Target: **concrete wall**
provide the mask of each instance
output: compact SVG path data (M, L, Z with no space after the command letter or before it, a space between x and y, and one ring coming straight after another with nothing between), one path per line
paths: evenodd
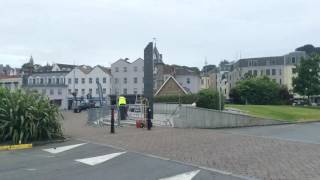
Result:
M172 114L176 112L177 112L178 108L179 108L179 104L175 104L159 103L154 103L154 114ZM183 106L192 106L190 105L182 104L184 105L180 105Z
M221 112L219 111L193 107L180 107L175 117L173 115L173 126L177 128L228 128L235 127L258 126L265 125L284 124L288 122L282 121L278 121L260 118L253 117L245 115L234 114L225 112Z

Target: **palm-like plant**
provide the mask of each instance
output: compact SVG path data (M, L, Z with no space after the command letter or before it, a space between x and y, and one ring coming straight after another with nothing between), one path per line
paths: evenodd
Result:
M13 144L23 143L32 141L37 140L42 140L55 138L62 137L62 133L61 126L60 122L63 118L57 106L51 104L48 98L34 92L26 92L22 90L10 91L6 89L0 88L0 141L6 141L11 140Z

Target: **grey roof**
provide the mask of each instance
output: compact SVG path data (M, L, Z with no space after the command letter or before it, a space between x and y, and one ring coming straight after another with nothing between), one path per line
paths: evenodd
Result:
M69 68L74 69L72 68L76 67L76 65L64 64L56 64L60 67L59 68L63 69L64 68Z

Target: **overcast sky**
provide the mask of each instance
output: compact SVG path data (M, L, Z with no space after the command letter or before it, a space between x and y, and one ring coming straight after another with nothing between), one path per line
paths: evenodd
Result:
M128 57L132 61L143 56L143 49L153 37L157 37L157 47L163 55L165 63L202 67L206 57L209 64L218 64L222 59L235 60L241 55L242 58L247 57L283 55L293 50L297 47L309 43L319 47L320 17L319 9L320 5L320 0L0 0L0 64L7 64L18 67L32 54L36 63L44 65L48 62L85 64L94 65L98 64L108 66L120 58Z

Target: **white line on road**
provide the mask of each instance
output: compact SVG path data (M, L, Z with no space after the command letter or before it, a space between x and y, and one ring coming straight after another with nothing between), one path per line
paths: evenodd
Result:
M89 158L81 159L76 159L75 161L81 162L82 163L93 166L104 162L114 158L123 154L127 152L121 152L119 153L115 153L99 156Z
M88 144L86 143L82 143L80 144L71 145L65 146L57 147L53 148L45 149L42 150L53 154L55 154L60 153L65 151L70 150L77 147L81 146L85 144Z
M165 178L159 179L160 180L192 180L194 176L195 177L200 171L201 170L194 170L196 171L185 172L187 173L180 174L173 176Z

